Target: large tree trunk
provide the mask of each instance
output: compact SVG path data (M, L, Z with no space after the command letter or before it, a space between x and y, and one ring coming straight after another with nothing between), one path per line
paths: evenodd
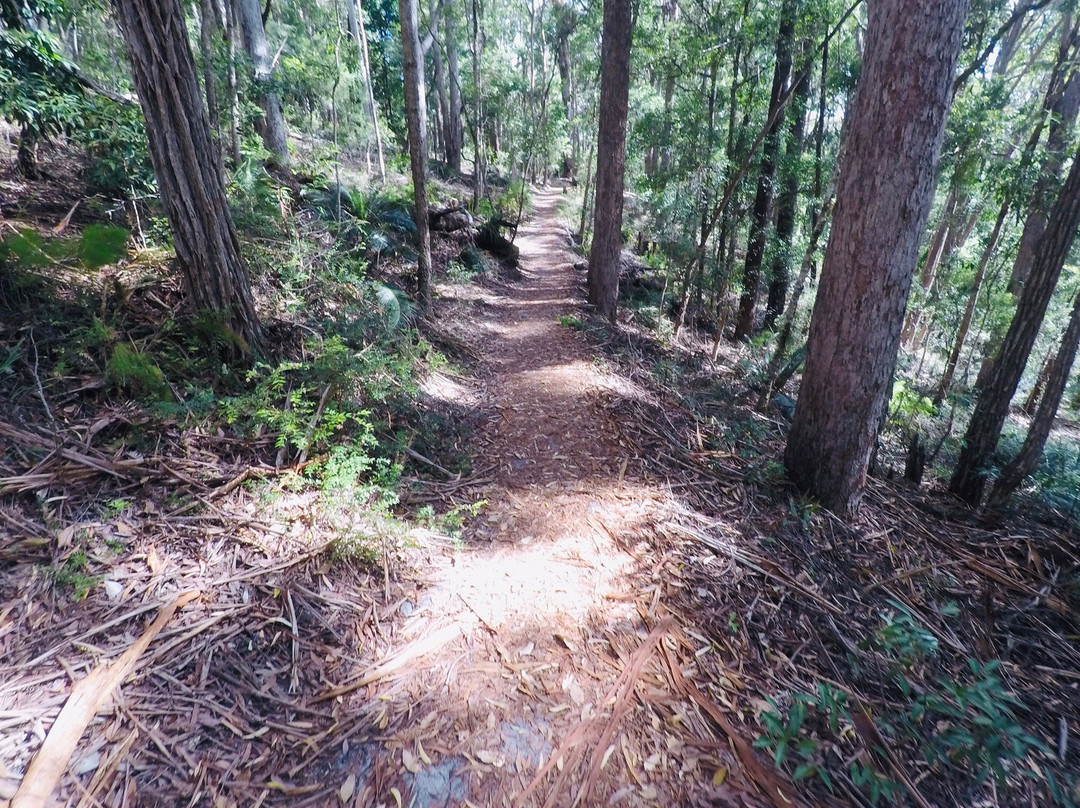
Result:
M1071 316L1057 353L1052 362L1045 384L1045 391L1041 399L1020 452L1002 471L992 490L989 498L991 507L1004 503L1026 477L1034 472L1041 460L1047 439L1053 426L1080 342L1080 293L1075 298Z
M968 426L958 463L950 484L950 491L973 507L978 505L984 489L986 477L1010 404L1026 365L1080 222L1080 155L1077 155L1057 200L1050 212L1031 272L1023 288L1014 316L999 353L980 392L978 402Z
M257 102L264 112L260 132L265 147L281 166L287 166L289 159L285 121L279 96L272 88L273 64L265 32L259 0L235 0L245 48L252 63L254 91Z
M209 121L200 94L194 63L179 0L113 0L132 63L132 74L147 126L149 145L161 199L171 229L179 266L184 275L186 292L194 307L221 313L226 323L253 351L259 348L260 331L249 283L228 207L217 150L211 141Z
M767 118L771 121L763 146L761 163L751 220L749 238L743 276L743 290L740 300L734 338L740 340L750 335L754 330L756 309L761 288L761 269L766 248L770 211L774 194L774 182L781 141L780 137L784 116L781 106L790 77L792 57L791 53L796 13L796 0L784 0L781 7L779 28L776 43L776 57Z
M597 160L594 227L588 274L588 300L600 315L614 323L616 314L622 234L626 128L628 109L630 54L632 37L632 17L630 0L604 0L600 108L597 142Z
M878 0L868 6L868 29L862 68L837 189L837 206L812 319L804 378L785 453L785 465L797 486L840 514L852 515L858 506L895 364L903 317L930 204L936 168L968 4L966 0Z
M351 33L359 49L361 73L365 91L365 110L373 129L376 145L379 175L380 179L385 179L386 171L381 131L373 89L366 29L363 17L363 9L361 0L347 0L348 21Z
M398 0L403 52L404 89L411 167L414 190L415 218L417 230L417 295L421 310L425 314L430 313L432 304L431 289L431 263L429 221L426 191L427 173L426 129L427 125L423 73L420 66L420 43L418 33L418 17L417 0Z

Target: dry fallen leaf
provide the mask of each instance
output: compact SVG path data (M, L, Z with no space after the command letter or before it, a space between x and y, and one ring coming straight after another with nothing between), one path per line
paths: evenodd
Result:
M432 761L425 750L421 742L418 739L417 744L417 753L420 759L427 765L431 765Z
M395 787L390 789L391 794L394 798L398 808L402 808L402 798L399 790Z
M723 784L728 776L729 770L727 766L722 766L715 771L712 780L712 784L715 786L719 786Z
M406 748L402 748L402 758L403 764L407 771L414 774L418 774L423 768L418 761L417 756L410 750Z
M477 759L486 764L499 769L505 765L505 759L503 755L489 750L481 750L476 753Z
M356 778L354 774L350 774L342 784L338 792L339 798L343 804L348 802L355 792Z

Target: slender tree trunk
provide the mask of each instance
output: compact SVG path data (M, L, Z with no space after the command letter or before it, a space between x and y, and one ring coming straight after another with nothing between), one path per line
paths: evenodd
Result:
M179 266L184 275L186 292L195 308L218 312L251 352L260 347L260 330L249 283L230 213L217 154L212 145L209 122L199 89L197 75L179 0L114 0L114 4L129 52L134 82L147 125L149 145L162 203L172 232Z
M17 168L20 175L31 180L39 179L41 175L37 163L38 139L33 129L24 125L20 130L17 148Z
M770 400L794 332L799 302L805 289L805 285L813 265L813 257L822 234L832 212L833 200L831 193L823 205L818 211L818 217L813 226L810 236L791 295L784 312L783 325L778 336L776 346L768 364L762 389L758 402L758 409L763 411Z
M434 131L436 135L435 154L440 155L446 163L450 163L449 147L451 136L449 132L449 105L446 80L446 72L440 38L438 0L429 0L429 29L432 42L431 50L434 85L435 116Z
M783 183L780 195L777 200L776 231L776 247L771 264L771 276L763 325L765 329L773 329L778 317L783 313L787 296L790 276L791 252L796 220L801 173L800 163L803 147L807 99L810 87L808 75L795 87L789 112L791 116L784 162L782 170Z
M1053 199L1053 191L1059 184L1074 125L1080 110L1080 74L1074 72L1069 76L1059 105L1055 105L1048 130L1046 145L1047 158L1043 165L1033 193L1010 280L1009 291L1014 295L1019 295L1034 263L1036 250L1046 227L1046 216Z
M1033 385L1020 409L1026 415L1031 416L1034 411L1047 384L1050 375L1052 371L1052 364L1054 356L1053 352L1048 352L1042 363L1034 385Z
M935 172L968 5L966 0L879 0L867 6L868 28L862 68L837 188L837 206L813 314L802 387L783 459L795 484L838 513L852 515L858 507L895 364L904 312L933 190Z
M1045 391L1041 399L1020 452L1002 471L991 492L989 503L991 507L1002 505L1021 483L1034 472L1042 458L1046 441L1053 426L1076 355L1080 341L1080 293L1074 300L1072 313L1058 351L1052 362L1045 384Z
M417 294L421 310L425 314L430 313L432 306L430 236L426 186L427 180L426 115L423 73L420 64L420 43L418 33L418 17L417 0L398 0L403 53L404 90L414 197L418 247Z
M483 122L483 91L480 78L480 66L482 53L481 26L481 16L482 12L479 0L472 0L472 41L471 46L473 87L475 96L473 110L473 144L474 148L473 163L473 209L478 212L480 201L485 193L486 167Z
M228 63L226 77L230 116L229 121L229 154L233 167L239 165L241 159L240 136L240 112L237 69L236 71L237 55L236 45L237 27L236 11L232 0L223 0L222 7L225 14L224 34L226 38Z
M973 507L978 505L983 493L986 477L1012 399L1027 362L1080 222L1080 159L1074 157L1072 168L1049 215L1031 272L1025 284L1014 315L998 356L983 387L965 435L964 446L950 484L950 491Z
M289 161L286 126L279 96L272 88L273 74L273 62L265 32L259 0L236 0L238 16L246 50L253 67L253 88L257 101L263 112L261 131L264 147L272 154L279 165L287 166Z
M214 7L214 0L200 0L199 26L200 40L200 53L202 61L204 89L208 114L212 130L215 136L215 142L219 143L218 133L220 129L220 108L218 100L217 83L214 61L213 37L216 27L217 16Z
M783 124L784 114L781 106L791 73L792 56L791 52L797 7L796 0L783 0L776 44L776 60L768 110L769 119L772 123L768 130L764 143L755 199L751 217L749 240L743 276L743 292L740 298L739 311L734 337L739 341L754 332L756 310L761 286L761 271L767 240L770 211L774 194L774 182L781 140L780 135Z
M593 160L595 148L595 142L591 143L586 161L586 172L583 190L582 205L578 233L579 239L583 245L585 240L589 211L590 194L593 176Z
M710 199L710 191L705 187L708 165L711 161L715 137L716 119L716 83L719 61L715 56L711 61L709 72L710 90L708 96L708 109L705 148L701 156L703 161L699 166L700 185L702 189L703 197L699 202L701 209L699 220L700 236L707 239L706 232ZM681 286L681 291L677 305L672 340L678 340L691 306L690 301L692 291L696 290L697 301L700 302L701 292L701 284L707 262L707 253L702 250L696 262L692 262L686 266Z
M564 156L562 171L563 176L568 179L575 179L580 149L580 137L574 109L574 88L569 41L577 22L576 13L568 6L558 6L555 11L558 15L556 29L556 57L561 83L561 94L570 134L570 154Z
M1030 136L1020 159L1021 170L1028 168L1033 160L1044 128L1048 128L1047 145L1050 152L1039 169L1039 178L1029 204L1029 210L1024 229L1014 262L1009 288L1017 296L1033 265L1037 243L1045 227L1045 212L1050 200L1044 195L1052 192L1060 175L1061 165L1049 148L1052 142L1062 149L1061 140L1075 121L1075 91L1080 88L1073 62L1078 27L1067 18L1063 22L1063 33L1059 42L1057 57L1051 72L1042 107L1042 114ZM986 342L976 384L980 389L987 384L1000 349L1003 335L999 328L993 328ZM1051 177L1055 162L1059 163L1055 175Z
M1002 204L993 229L982 252L966 303L964 312L947 361L945 371L938 385L934 398L935 406L940 405L950 391L960 356L970 328L979 295L984 282L987 268L997 246L1009 208L1009 202L1005 200Z
M628 108L630 57L632 34L632 12L630 0L603 0L603 35L601 65L600 115L598 128L594 231L588 276L588 299L599 314L614 324L616 315L622 242L623 185L626 156L625 143Z
M458 48L456 36L456 23L451 0L444 0L444 35L447 63L447 77L449 96L448 101L446 134L448 138L446 148L448 166L454 173L460 175L463 143L463 108L462 103Z
M380 179L385 179L386 172L381 130L374 95L365 22L363 18L363 9L361 0L346 0L350 31L359 49L361 74L365 92L365 111L372 126L376 144L379 175Z

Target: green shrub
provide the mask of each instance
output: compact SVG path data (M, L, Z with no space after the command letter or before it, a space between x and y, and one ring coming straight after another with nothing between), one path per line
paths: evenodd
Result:
M141 399L155 401L171 401L173 396L163 373L154 358L146 353L140 352L128 344L122 342L115 345L109 356L107 365L108 377L115 386Z

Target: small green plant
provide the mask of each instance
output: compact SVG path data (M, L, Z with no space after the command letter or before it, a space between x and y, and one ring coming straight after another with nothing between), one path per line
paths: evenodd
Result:
M894 382L889 409L891 417L895 419L903 417L908 419L920 416L931 417L936 415L937 410L932 401L911 388L904 380L900 379Z
M71 594L75 600L83 600L100 581L100 576L93 575L88 572L89 560L85 552L81 550L71 553L63 564L53 570L53 576L56 587Z
M152 356L137 350L128 344L122 342L115 345L109 357L107 367L109 379L116 387L142 399L154 401L171 401L173 396L163 373Z
M560 325L576 330L586 330L587 326L580 318L575 315L560 315L557 319Z
M389 510L398 502L396 491L400 470L383 458L375 458L368 452L375 442L369 428L353 445L333 447L325 461L316 466L315 472L320 490L318 514L335 535L333 549L337 557L355 559L370 563L383 554L390 553L405 535L404 525Z
M872 648L881 652L904 668L909 669L918 662L937 653L938 647L938 640L933 634L919 623L909 609L903 604L893 600L888 600L893 609L881 614L882 625L871 638L862 644L864 648Z
M122 514L134 504L130 501L122 498L117 498L111 500L105 504L102 510L103 517L107 520L115 518Z
M965 768L978 784L993 776L999 788L1006 788L1008 773L1035 748L1050 754L1050 748L1024 730L1017 719L1017 712L1026 710L1025 705L1006 690L997 673L1001 661L993 660L983 663L970 657L967 664L972 678L964 683L939 679L939 688L917 699L916 703L935 723L934 751L939 760Z

